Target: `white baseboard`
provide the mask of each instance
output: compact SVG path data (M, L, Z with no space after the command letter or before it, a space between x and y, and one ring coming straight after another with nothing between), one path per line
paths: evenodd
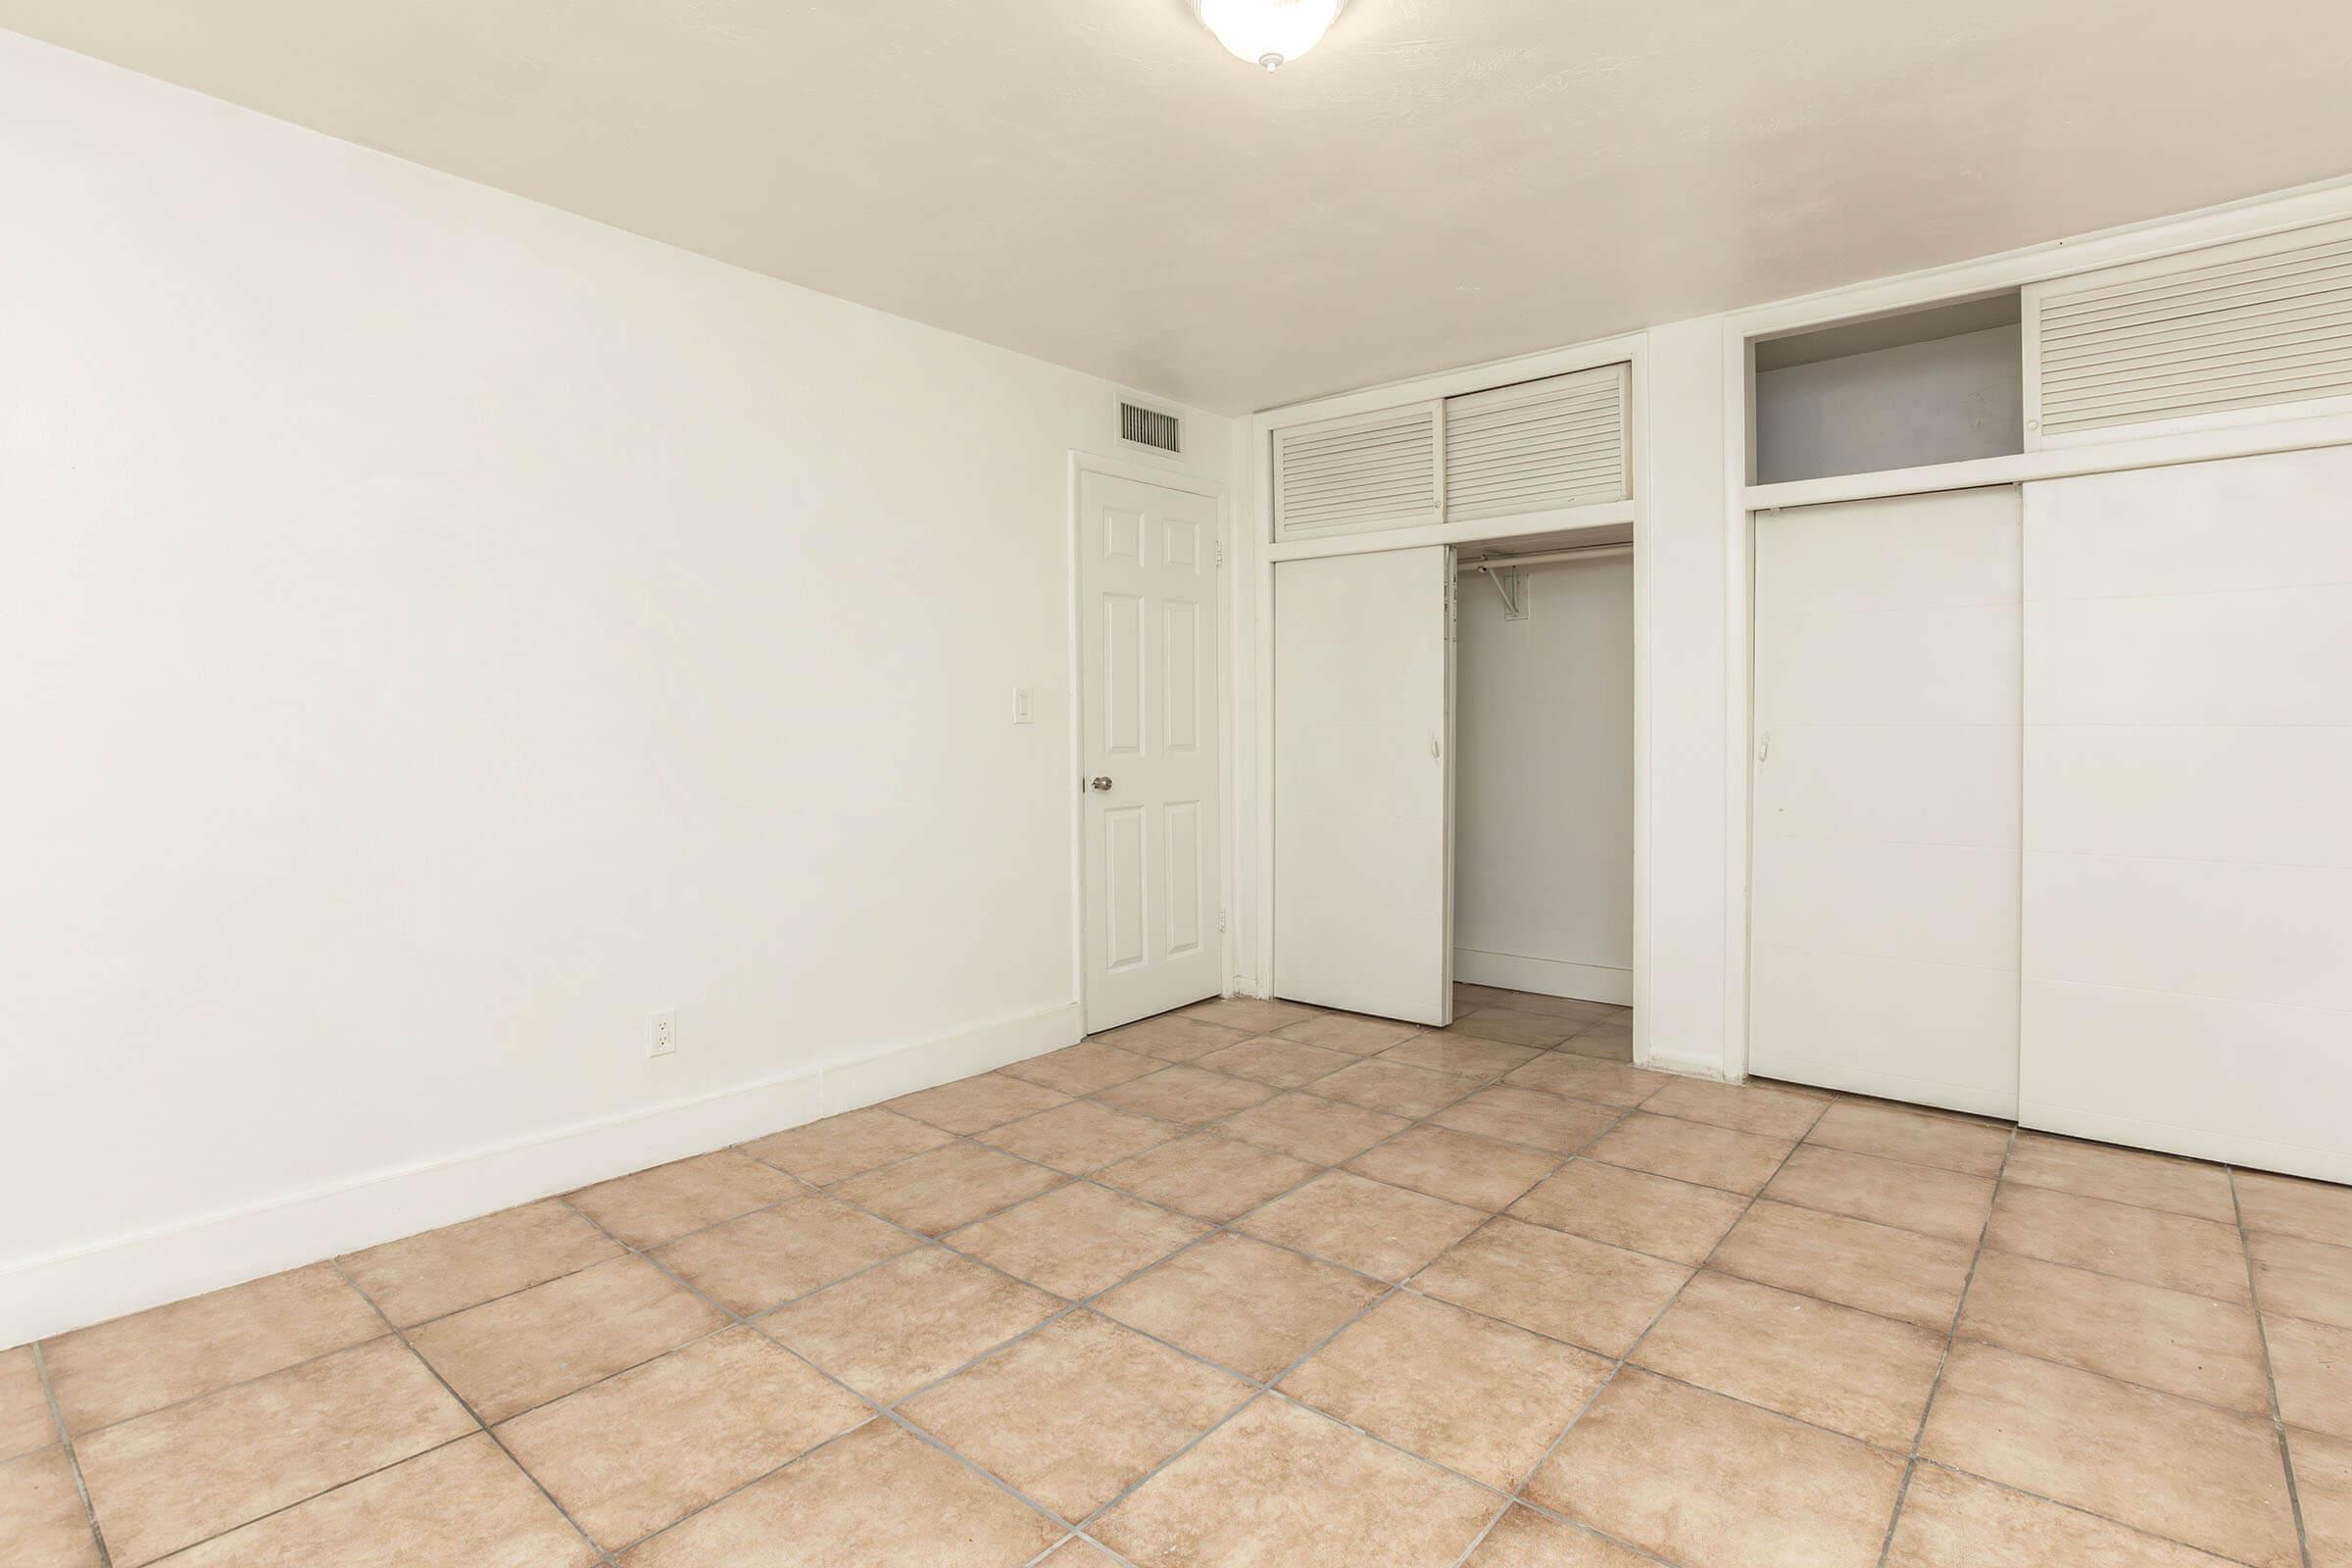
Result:
M1720 1056L1686 1054L1652 1050L1647 1055L1638 1058L1636 1064L1649 1069L1717 1081L1725 1081L1723 1066Z
M0 1346L17 1345L476 1216L978 1073L1074 1043L1082 1034L1080 1008L1074 1003L991 1023L948 1039L890 1046L812 1064L773 1078L538 1134L443 1159L368 1173L340 1183L65 1251L0 1265Z
M1454 952L1454 978L1460 982L1620 1005L1631 1005L1634 998L1633 972L1630 968L1586 964L1546 958L1459 948Z

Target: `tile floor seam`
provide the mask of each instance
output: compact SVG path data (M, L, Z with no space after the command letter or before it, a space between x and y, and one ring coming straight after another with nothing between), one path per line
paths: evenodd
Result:
M2269 1325L2261 1304L2260 1284L2239 1196L2237 1167L2227 1166L2227 1174L2247 1276L2248 1290L2274 1430L2284 1477L2286 1496L2304 1568L2314 1568L2314 1561L2301 1503L2291 1443L2278 1398L2274 1365L2269 1347Z
M1919 1450L1958 1336L1958 1327L1986 1250L1986 1241L1990 1230L1991 1208L1988 1204L1985 1222L1979 1232L1969 1270L1953 1308L1935 1377L1931 1381L1915 1428L1877 1561L1880 1568L1886 1564L1908 1498L1909 1488L1920 1461ZM1999 1169L1993 1177L1995 1203L2018 1142L2018 1130L2012 1125Z
M94 1502L82 1472L73 1434L69 1431L47 1368L43 1341L29 1342L34 1368L59 1445L65 1454L83 1511L84 1523L96 1551L100 1568L112 1568L112 1556L96 1515Z
M1985 1239L1981 1245L1984 1251L1996 1255L2015 1257L2130 1284L2163 1291L2224 1305L2251 1308L2251 1300L2211 1295L2205 1292L2165 1284L2138 1276L2123 1274L2021 1251L1998 1245L1990 1240L1988 1222Z
M413 1358L424 1368L476 1425L476 1430L497 1446L500 1450L547 1500L597 1555L598 1561L611 1567L613 1555L594 1536L587 1532L537 1475L523 1464L490 1424L482 1419L481 1414L470 1401L466 1400L390 1320L378 1303L353 1281L339 1260L329 1259L330 1263L344 1282L362 1298ZM474 1434L468 1433L451 1442L458 1442Z

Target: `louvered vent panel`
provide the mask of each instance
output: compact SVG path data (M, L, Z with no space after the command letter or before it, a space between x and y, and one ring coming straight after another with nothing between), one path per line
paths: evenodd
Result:
M1437 456L1438 408L1433 403L1276 431L1275 480L1278 538L1294 538L1439 521Z
M1627 461L1628 368L1621 364L1448 399L1446 404L1446 518L1464 521L1626 499L1630 493Z
M2040 439L2162 421L2190 420L2352 396L2352 224L2338 223L2041 285L2025 291L2034 357L2028 414Z
M1121 438L1125 441L1171 454L1182 454L1181 421L1177 416L1122 400L1119 407Z

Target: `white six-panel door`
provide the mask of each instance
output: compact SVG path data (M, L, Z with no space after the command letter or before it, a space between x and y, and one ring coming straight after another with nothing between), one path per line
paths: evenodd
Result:
M1274 567L1274 992L1287 999L1439 1026L1450 1021L1451 552L1444 546L1283 562Z
M1090 1033L1218 994L1222 989L1217 655L1218 508L1211 498L1092 472L1081 475L1079 521L1083 795L1084 1014Z
M1801 508L1755 518L1755 734L1749 1067L1754 1074L1991 1114L2017 1110L2018 1031L2021 507L2014 487Z

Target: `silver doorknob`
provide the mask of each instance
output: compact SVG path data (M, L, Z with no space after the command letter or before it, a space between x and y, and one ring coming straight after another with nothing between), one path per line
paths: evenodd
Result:
M1097 791L1107 791L1112 788L1113 782L1109 776L1095 776L1090 781L1090 787Z

